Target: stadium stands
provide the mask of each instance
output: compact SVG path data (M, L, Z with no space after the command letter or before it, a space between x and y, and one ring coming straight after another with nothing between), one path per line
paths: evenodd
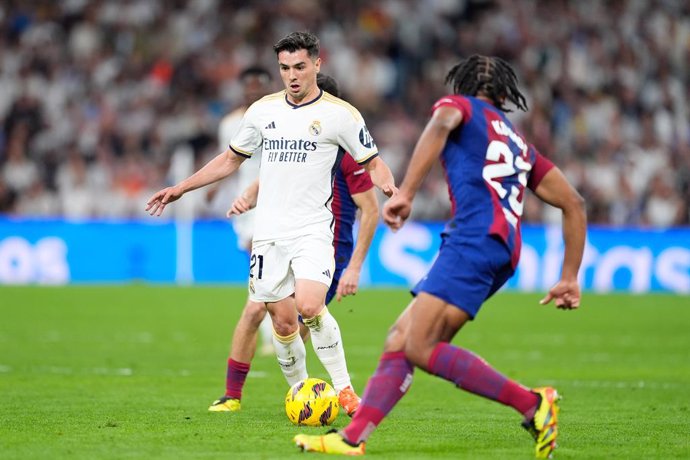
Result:
M607 225L667 227L690 224L690 129L687 102L690 98L690 3L663 1L503 1L457 0L418 2L387 0L376 1L294 0L280 2L131 0L126 2L69 0L62 2L3 2L0 11L0 212L5 215L128 218L143 216L145 199L184 168L185 151L192 153L197 167L219 151L215 134L220 117L239 102L240 91L234 79L243 68L257 62L276 69L271 44L290 30L309 29L321 37L325 71L339 79L345 97L362 110L385 158L399 178L434 100L444 93L443 78L457 58L476 52L501 56L516 65L531 111L512 115L538 149L558 162L588 201L590 222ZM432 172L415 208L415 219L445 219L449 206L441 169ZM526 221L552 220L554 214L534 200L526 201ZM213 215L202 193L185 212L197 217Z

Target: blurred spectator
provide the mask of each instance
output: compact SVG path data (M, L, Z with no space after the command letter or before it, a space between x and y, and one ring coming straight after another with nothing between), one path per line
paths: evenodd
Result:
M6 185L16 193L21 193L28 189L35 181L39 179L39 171L35 161L27 157L25 150L29 133L28 126L24 124L18 124L12 130L7 146L7 160L2 164L1 175Z
M71 0L60 2L2 2L0 14L0 213L28 215L61 215L78 218L133 218L141 216L147 192L158 189L180 169L170 161L174 152L190 149L195 164L211 156L207 139L212 139L221 117L243 102L237 79L240 70L256 63L278 72L271 44L290 31L308 28L321 38L324 71L340 80L345 98L361 109L383 154L399 180L428 114L423 109L449 90L442 85L447 70L459 59L473 53L499 55L515 65L531 111L510 115L542 153L554 159L588 199L590 220L605 225L690 225L690 119L687 102L690 98L690 3L677 1L509 0L383 0L339 2L335 0L243 1L142 0L114 1ZM443 174L438 170L428 176L412 214L419 219L445 219L450 209ZM525 206L526 221L553 220L553 210L528 197ZM210 208L195 204L184 216L204 217Z
M673 186L672 179L668 173L657 173L651 180L646 195L643 215L644 223L656 227L667 227L680 224L684 212L682 200L678 193L674 190Z
M15 212L17 198L15 193L0 177L0 214L14 214Z

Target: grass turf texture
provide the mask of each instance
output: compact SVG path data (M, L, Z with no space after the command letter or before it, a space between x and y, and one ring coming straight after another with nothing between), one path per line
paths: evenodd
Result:
M223 393L228 343L244 299L245 289L217 287L161 287L140 285L117 287L0 287L0 459L61 458L82 459L171 458L295 458L302 455L290 442L297 432L322 433L325 429L292 426L284 414L283 399L288 388L273 357L256 357L245 388L241 413L207 413L208 404ZM509 376L531 386L554 384L563 395L558 458L690 458L690 298L669 296L585 295L582 309L571 313L537 305L538 295L501 293L483 307L477 319L457 336L455 342L474 351ZM367 456L375 458L532 458L533 442L519 426L520 417L513 410L456 389L451 384L417 371L411 390L368 442ZM410 298L404 291L369 290L331 307L341 326L353 381L360 393L377 363L386 331ZM328 379L308 344L309 375ZM349 419L341 413L334 426L343 427Z

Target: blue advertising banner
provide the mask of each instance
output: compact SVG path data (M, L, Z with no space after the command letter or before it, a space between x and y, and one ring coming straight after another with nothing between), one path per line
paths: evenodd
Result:
M236 237L229 222L218 220L186 222L152 220L119 222L101 221L73 222L62 220L35 220L3 218L0 222L0 284L119 283L137 281L164 283L245 283L248 272L248 256L237 247ZM584 289L599 292L619 291L638 292L661 291L690 294L690 229L651 230L590 228L581 274ZM410 287L421 278L434 261L443 224L410 222L396 234L383 227L378 228L361 277L362 285ZM525 291L543 291L556 282L559 276L563 247L560 227L524 226L522 255L517 273L508 283L507 288Z

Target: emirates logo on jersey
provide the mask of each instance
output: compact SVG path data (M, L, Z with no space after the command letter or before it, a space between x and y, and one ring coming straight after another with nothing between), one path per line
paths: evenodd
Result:
M311 135L316 136L320 135L322 131L322 128L320 123L318 120L314 121L313 121L309 128L309 131Z

